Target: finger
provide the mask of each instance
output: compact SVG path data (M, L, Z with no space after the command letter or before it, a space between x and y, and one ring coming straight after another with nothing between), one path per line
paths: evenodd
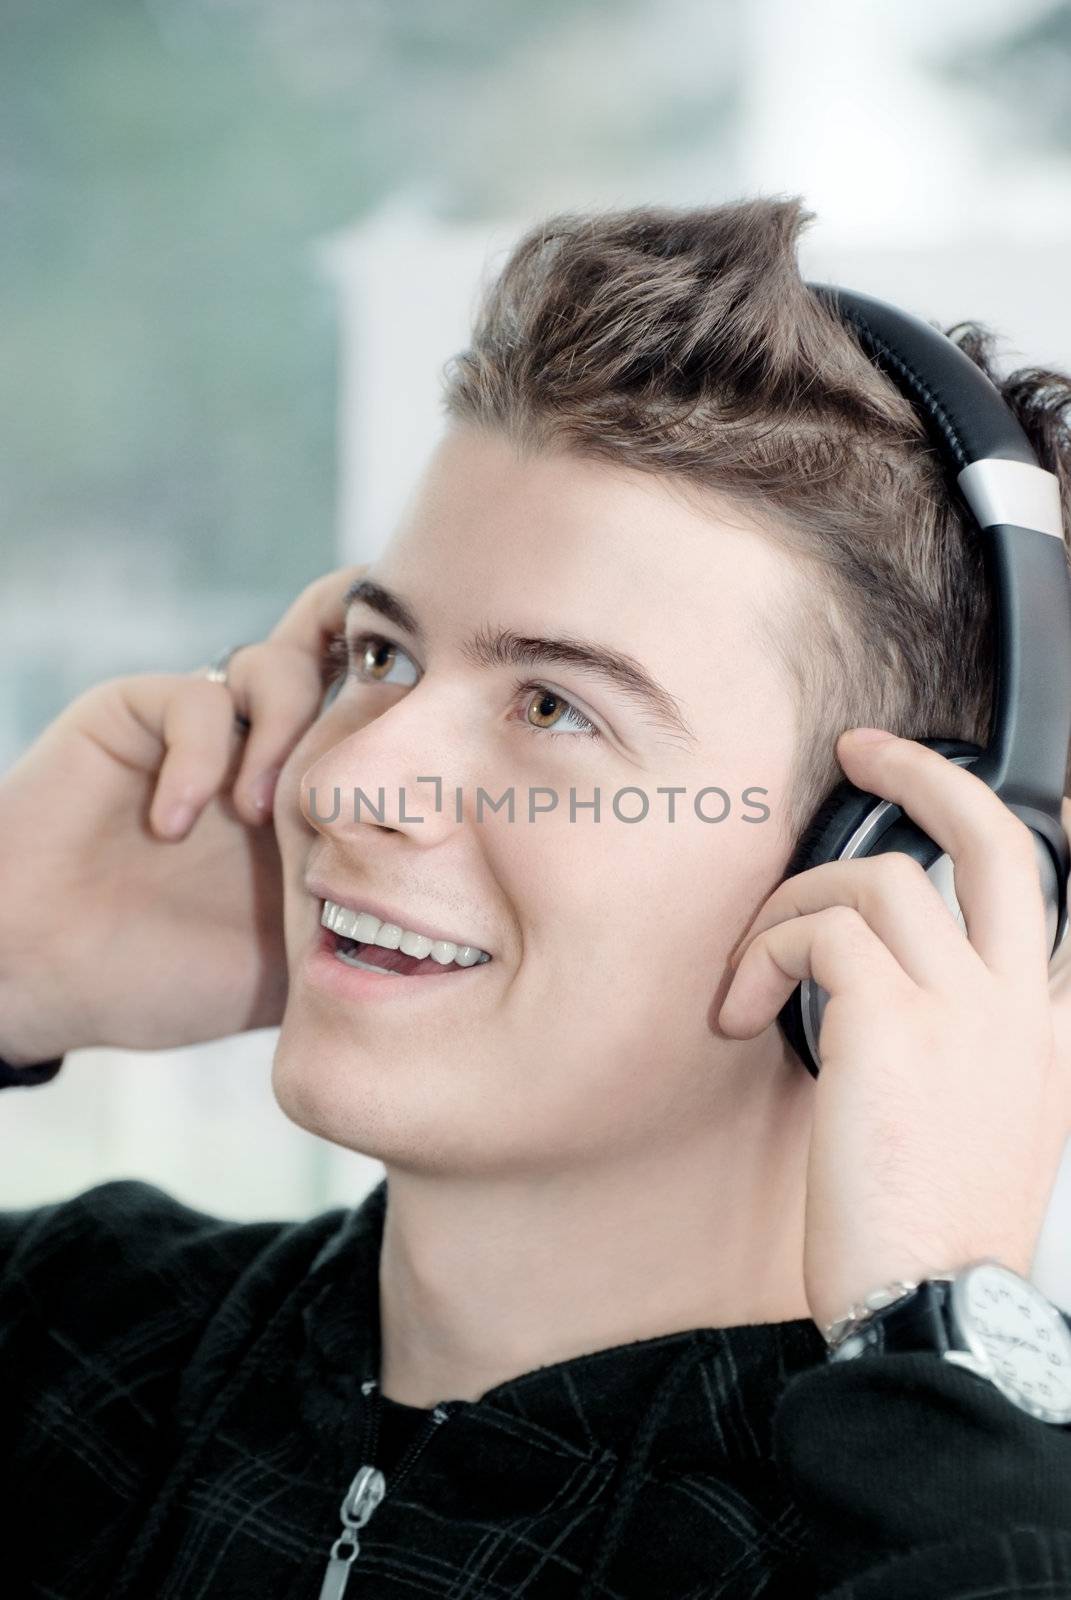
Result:
M966 768L915 741L892 737L874 744L860 743L842 734L836 752L853 784L894 802L952 859L955 890L971 945L991 972L1011 982L1046 984L1049 952L1037 859L1030 831L989 787Z
M322 670L327 642L343 627L345 619L345 596L354 582L368 570L369 562L337 569L313 581L301 593L268 636L269 641L294 645L307 651Z
M318 715L322 698L321 672L314 655L299 645L265 641L245 648L234 660L229 682L235 706L249 719L250 729L233 790L234 805L245 819L256 825L271 816L275 785L281 769L296 744Z
M149 824L159 836L177 840L187 833L206 803L222 788L234 757L233 727L234 705L226 686L195 676L140 675L119 681L123 702L162 752L149 811Z
M718 1027L733 1038L753 1038L772 1024L798 983L811 977L831 996L874 994L875 1005L896 1006L899 996L906 998L918 990L895 958L854 908L837 905L769 927L747 947L718 1015Z
M882 856L824 863L792 876L779 885L760 910L738 946L731 963L738 966L744 950L762 931L793 918L809 915L839 904L855 909L912 981L927 989L960 987L985 968L938 890L921 865L902 852L890 852Z
M368 568L368 562L340 567L310 582L291 605L263 643L274 647L283 646L294 652L289 661L289 676L270 673L257 678L245 667L232 676L239 704L253 725L236 787L235 803L250 821L259 822L270 816L278 774L292 748L315 719L323 706L325 694L338 670L338 661L329 648L344 628L347 590Z
M230 658L227 686L238 714L248 722L249 730L233 792L235 808L249 823L258 824L271 817L276 779L289 754L320 711L332 666L326 647L342 628L345 620L345 595L354 581L367 570L367 563L338 568L308 584L264 641L244 646Z

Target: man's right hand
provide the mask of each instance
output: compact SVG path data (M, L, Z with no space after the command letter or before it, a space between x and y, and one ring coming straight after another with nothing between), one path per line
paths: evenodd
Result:
M144 674L107 680L82 693L49 725L0 783L0 848L3 864L0 910L0 1056L16 1068L94 1044L149 1050L203 1041L281 1022L287 994L281 868L271 815L272 779L319 712L326 687L325 652L342 622L342 595L364 567L345 567L309 584L265 641L235 652L225 686L194 674ZM182 800L192 805L193 819L176 832L167 832L166 815ZM252 723L245 737L235 728L236 709ZM256 804L256 779L266 771L270 781Z

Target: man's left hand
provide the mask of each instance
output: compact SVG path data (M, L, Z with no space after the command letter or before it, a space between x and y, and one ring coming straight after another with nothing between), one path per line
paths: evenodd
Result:
M956 893L968 931L964 933L923 868L902 852L819 865L778 885L742 938L718 1025L731 1037L752 1038L771 1025L797 983L811 977L829 993L818 1043L820 1059L807 1170L804 1284L811 1315L822 1331L869 1292L897 1279L918 1280L989 1256L1028 1277L1071 1125L1071 936L1064 941L1050 971L1043 901L1031 832L979 777L925 746L890 734L869 744L852 728L838 740L837 755L852 783L896 804L952 858Z

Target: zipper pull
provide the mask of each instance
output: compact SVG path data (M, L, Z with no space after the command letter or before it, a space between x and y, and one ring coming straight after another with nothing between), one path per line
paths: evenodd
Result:
M362 1465L355 1476L342 1503L340 1513L343 1529L332 1546L320 1593L319 1600L343 1600L351 1568L359 1553L360 1548L356 1530L364 1526L383 1498L385 1491L385 1478L377 1468Z

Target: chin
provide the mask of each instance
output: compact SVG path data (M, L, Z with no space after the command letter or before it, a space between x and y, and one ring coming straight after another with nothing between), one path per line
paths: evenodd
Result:
M376 1086L361 1070L361 1054L351 1042L332 1036L322 1028L297 1024L290 1015L284 1019L272 1061L271 1083L275 1099L288 1119L317 1136L367 1152L364 1142L353 1142L377 1100Z
M283 1024L273 1059L271 1083L277 1105L291 1121L317 1137L394 1167L447 1174L466 1170L474 1124L454 1100L452 1108L437 1105L428 1092L429 1074L435 1064L441 1073L444 1063L416 1063L414 1071L400 1072L398 1063L376 1059L352 1042L325 1035L323 1030Z
M536 1175L545 1167L524 1117L510 1121L509 1106L492 1104L474 1088L470 1095L463 1086L474 1082L466 1069L459 1089L462 1066L439 1055L430 1060L408 1060L409 1071L397 1070L390 1064L356 1060L352 1044L329 1060L326 1044L314 1046L295 1031L292 1040L280 1039L273 1062L272 1085L277 1104L290 1120L316 1137L383 1163L388 1169L422 1176L461 1179L515 1179L527 1169Z

